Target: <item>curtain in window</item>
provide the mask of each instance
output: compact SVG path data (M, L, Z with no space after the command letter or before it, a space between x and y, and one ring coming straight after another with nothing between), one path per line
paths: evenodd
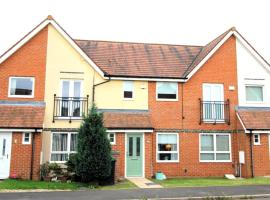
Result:
M246 100L249 101L263 101L263 91L262 86L246 86Z
M77 141L78 135L76 134L71 134L70 147L70 151L77 151Z
M214 151L214 142L213 135L202 135L201 138L201 151Z
M16 79L12 78L11 80L11 84L10 93L11 95L15 95L16 87Z
M53 134L53 139L52 150L55 151L67 151L67 143L68 135L66 134Z
M161 94L176 94L177 90L177 83L171 83L165 82L167 83L158 83L158 93Z

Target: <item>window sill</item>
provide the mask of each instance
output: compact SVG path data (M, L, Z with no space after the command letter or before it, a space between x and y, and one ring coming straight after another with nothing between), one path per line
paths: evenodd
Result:
M200 163L230 163L233 161L229 160L200 160Z
M25 95L8 95L9 98L26 98L31 99L29 98L34 98L34 96L33 95L29 96Z
M165 101L170 102L175 102L179 100L177 99L158 99L157 97L156 101L163 101L167 102Z
M134 101L134 98L123 98L123 101Z
M173 159L173 161L167 160L162 161L160 160L155 161L158 163L179 163L179 160L174 161Z
M74 120L81 120L84 118L82 117L56 117L53 119L66 120L71 120L69 119Z
M213 123L218 123L223 124L221 123L226 123L225 120L215 120L217 121L213 120L204 120L201 122L206 123L210 123L208 124Z

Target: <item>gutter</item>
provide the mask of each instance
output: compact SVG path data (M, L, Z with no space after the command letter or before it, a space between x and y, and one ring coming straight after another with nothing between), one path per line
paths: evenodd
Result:
M36 129L34 133L32 133L32 139L31 143L32 141L31 155L31 159L30 174L30 180L34 179L33 178L33 171L34 165L33 167L34 163L34 158L35 144L35 133L37 133L37 131Z
M109 75L109 79L103 82L97 84L93 84L93 88L92 92L93 90L92 99L93 104L95 101L95 88L100 85L104 84L111 81L111 77Z

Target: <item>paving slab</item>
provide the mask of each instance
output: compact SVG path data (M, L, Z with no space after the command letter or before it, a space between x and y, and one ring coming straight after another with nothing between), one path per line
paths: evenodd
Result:
M130 181L140 188L146 189L159 188L163 188L162 186L149 180L150 179L142 178L128 178L129 182Z

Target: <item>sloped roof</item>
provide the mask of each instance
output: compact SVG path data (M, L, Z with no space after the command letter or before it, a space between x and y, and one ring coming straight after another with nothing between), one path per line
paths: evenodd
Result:
M109 129L154 129L151 127L153 127L151 123L149 113L147 112L122 112L112 111L110 112L104 112L104 126Z
M0 114L1 112L0 119L0 128L43 128L43 124L45 108L44 106L28 106L4 105L0 105Z
M270 109L268 108L238 108L237 111L238 115L240 118L246 130L270 130Z
M111 76L134 77L142 77L165 78L181 78L185 72L202 48L201 46L176 45L158 44L135 43L125 42L98 41L84 40L75 40L80 47L95 63L98 66L104 71Z

